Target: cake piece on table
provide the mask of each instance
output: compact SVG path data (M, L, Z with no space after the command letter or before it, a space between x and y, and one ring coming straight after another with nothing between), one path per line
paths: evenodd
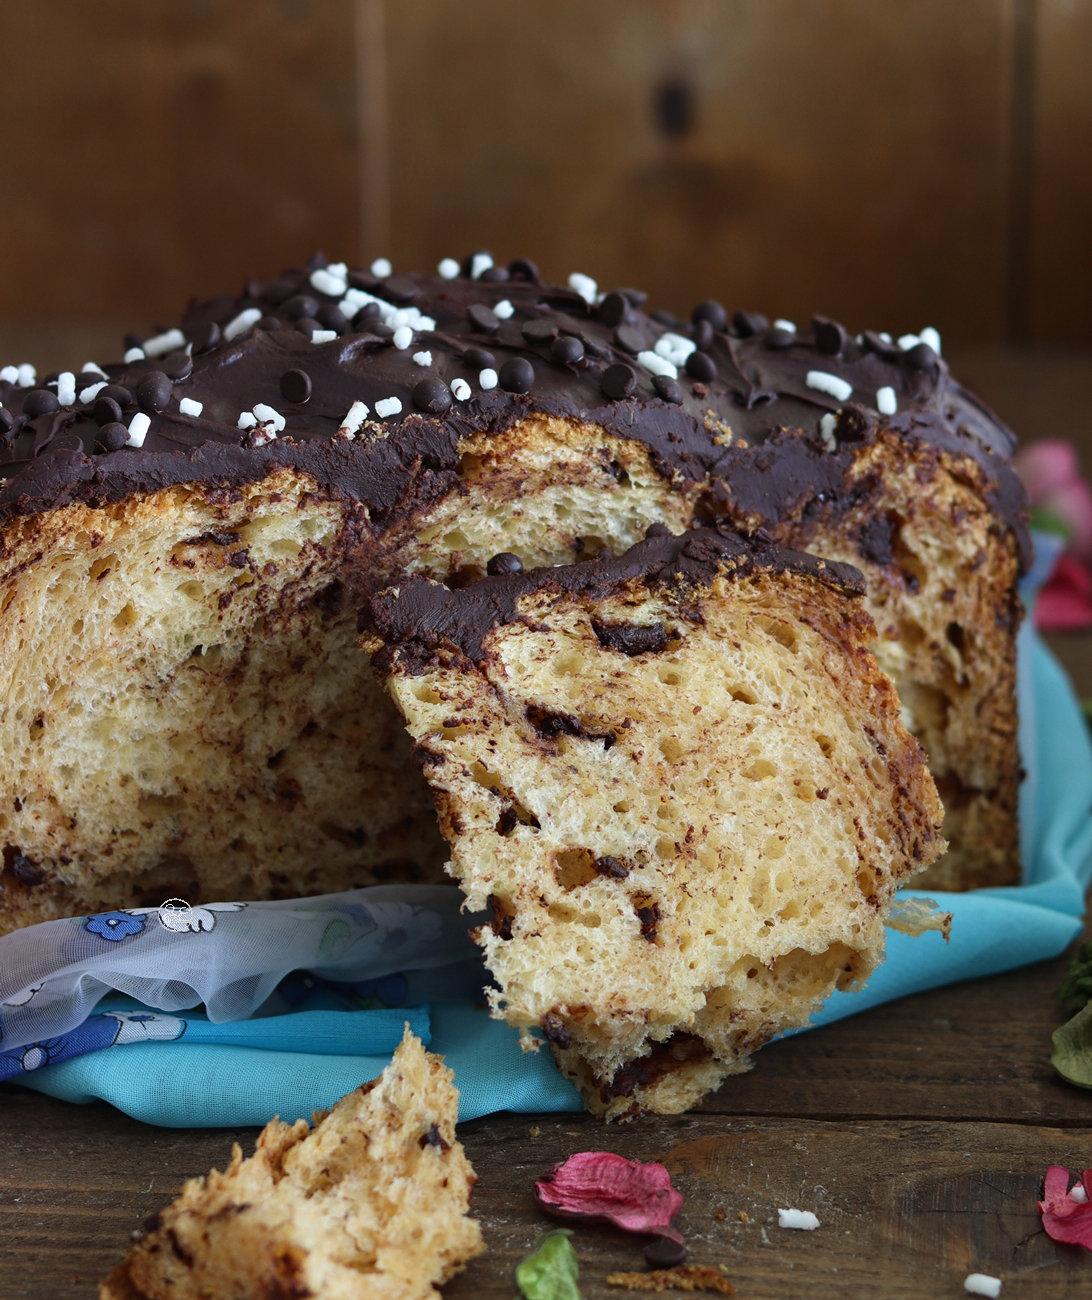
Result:
M868 647L874 635L857 571L718 528L698 528L678 538L661 529L617 559L493 576L456 591L418 577L372 598L366 639L376 672L407 722L416 762L432 789L455 875L475 910L492 906L493 922L476 933L497 984L493 1010L524 1031L542 1033L591 1109L601 1115L683 1111L729 1074L748 1068L750 1054L781 1030L803 1025L832 990L859 987L884 957L884 920L895 888L942 855L941 807L919 743L902 726L896 692Z
M408 1029L388 1068L375 1080L342 1098L312 1129L304 1119L289 1125L273 1119L259 1136L254 1155L244 1160L237 1144L227 1170L189 1181L173 1203L151 1217L127 1254L100 1289L100 1300L262 1300L270 1296L357 1300L362 1294L387 1300L429 1300L440 1295L437 1289L483 1249L479 1224L468 1216L469 1197L477 1178L454 1134L459 1100L452 1074Z

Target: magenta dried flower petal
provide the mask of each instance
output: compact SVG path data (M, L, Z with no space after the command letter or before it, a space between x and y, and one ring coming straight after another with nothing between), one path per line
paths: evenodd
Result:
M628 1160L610 1152L582 1152L572 1156L535 1183L536 1199L545 1211L558 1217L593 1222L609 1222L626 1231L661 1235L681 1244L684 1238L671 1223L683 1204L683 1197L672 1185L670 1175L663 1164Z
M1092 1250L1092 1200L1077 1200L1069 1189L1069 1173L1064 1167L1050 1166L1044 1181L1044 1201L1037 1202L1047 1234L1054 1240L1081 1245ZM1092 1178L1092 1171L1084 1171L1078 1180L1086 1197Z

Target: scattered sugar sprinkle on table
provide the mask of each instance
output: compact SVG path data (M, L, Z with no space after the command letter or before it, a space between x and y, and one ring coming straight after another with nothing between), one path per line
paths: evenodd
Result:
M980 1273L970 1273L964 1281L964 1290L969 1294L993 1298L993 1300L1000 1296L1002 1284L1001 1279L993 1276Z
M812 1231L820 1227L820 1222L814 1213L793 1208L778 1208L778 1224L779 1228Z

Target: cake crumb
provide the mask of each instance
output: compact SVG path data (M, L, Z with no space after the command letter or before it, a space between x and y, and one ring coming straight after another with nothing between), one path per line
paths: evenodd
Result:
M605 1278L609 1286L635 1291L650 1291L661 1292L667 1290L698 1291L708 1291L730 1296L734 1295L734 1287L716 1270L708 1266L690 1265L644 1272L613 1272Z
M536 1125L530 1127L528 1131L528 1137L533 1139L539 1137L541 1132L540 1127Z
M750 1219L748 1215L745 1211L741 1210L738 1213L738 1218L741 1223L749 1223Z
M714 1218L718 1221L724 1221L726 1217L726 1210L722 1207L715 1211Z

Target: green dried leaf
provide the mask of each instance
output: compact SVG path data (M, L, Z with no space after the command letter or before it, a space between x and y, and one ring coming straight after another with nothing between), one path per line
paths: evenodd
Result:
M578 1260L569 1238L573 1235L570 1229L558 1229L540 1236L533 1251L516 1267L515 1274L517 1283L526 1300L582 1300L577 1283Z
M1056 991L1057 995L1070 1015L1076 1015L1092 998L1092 941L1086 941L1081 945L1077 955Z
M1053 1049L1051 1063L1058 1073L1069 1082L1084 1088L1092 1089L1092 1001L1052 1034Z

